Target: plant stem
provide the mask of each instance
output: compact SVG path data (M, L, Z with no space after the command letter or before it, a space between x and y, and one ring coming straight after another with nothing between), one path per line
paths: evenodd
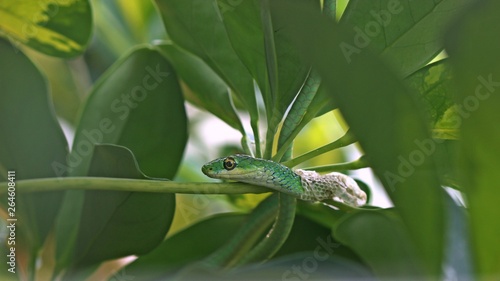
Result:
M242 183L225 183L187 182L183 183L164 180L146 180L115 178L93 177L62 177L60 178L48 178L38 179L20 180L16 182L16 192L54 191L74 190L74 189L97 190L131 191L136 192L177 193L192 194L233 194L256 193L263 193L270 192L268 188ZM5 194L8 188L7 182L0 182L0 195Z
M341 137L333 142L308 152L288 161L283 162L282 164L289 167L294 167L303 162L327 152L349 145L356 142L356 140L352 134L348 131Z
M368 164L366 161L363 156L358 159L351 162L333 164L331 165L320 166L314 167L304 168L304 170L313 170L320 173L325 172L332 172L336 171L353 170L365 168L370 166Z
M255 145L255 153L256 157L261 157L261 150L260 135L258 118L252 118L252 114L251 117L250 123L253 134ZM248 138L245 133L244 137L248 140Z

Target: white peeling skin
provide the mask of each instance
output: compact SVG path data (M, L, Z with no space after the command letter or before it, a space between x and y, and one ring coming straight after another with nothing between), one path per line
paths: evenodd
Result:
M313 171L298 170L293 171L301 177L302 183L305 193L301 197L302 200L313 201L321 201L327 199L331 199L356 207L363 206L366 202L366 195L352 178L343 174L335 172L323 175Z

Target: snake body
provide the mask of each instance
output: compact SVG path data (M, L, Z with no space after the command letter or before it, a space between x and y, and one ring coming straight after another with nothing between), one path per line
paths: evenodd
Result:
M321 175L316 172L297 169L293 170L281 164L266 159L254 158L250 156L237 154L230 156L216 159L206 164L202 168L202 172L211 178L226 179L253 184L270 188L274 190L289 194L299 199L307 201L319 201L330 199L355 207L366 204L366 195L359 187L353 179L343 174L334 172L325 175Z

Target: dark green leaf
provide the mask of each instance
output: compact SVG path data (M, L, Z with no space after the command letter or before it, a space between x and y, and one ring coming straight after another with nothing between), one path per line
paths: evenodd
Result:
M141 48L133 51L121 59L110 68L95 85L86 103L75 137L72 154L68 168L72 175L86 175L92 149L91 144L98 143L108 143L122 145L132 150L144 172L149 176L155 177L172 178L175 174L183 154L183 150L187 137L186 118L182 95L177 79L176 74L170 64L157 51L147 48Z
M76 133L72 151L67 166L62 166L62 169L68 169L73 176L87 176L89 171L94 143L107 143L125 146L133 152L141 168L150 177L173 178L177 170L182 157L187 138L186 118L181 90L175 73L165 58L156 51L148 48L141 48L133 51L112 66L95 85L86 103ZM67 193L56 233L57 237L57 258L59 267L63 267L73 261L75 243L80 244L85 242L75 240L79 233L87 232L77 222L90 218L97 219L85 211L84 203L92 205L92 200L98 200L100 191L72 191ZM142 199L132 203L135 198L126 206L139 214L149 208L157 210L157 215L168 221L173 214L156 209L172 202L174 194L156 195L157 199L145 205ZM119 210L121 202L117 201L95 209L104 220ZM136 198L150 198L151 194L144 194ZM116 199L126 197L123 192ZM114 172L121 167L112 167ZM87 237L85 241L92 241L91 237ZM78 245L80 249L89 245ZM112 224L117 222L108 221L107 224ZM100 231L92 234L98 236Z
M244 129L239 118L236 113L230 99L229 87L199 58L185 51L173 44L169 43L162 43L157 45L158 49L170 62L175 68L177 73L190 89L184 92L184 94L190 102L209 111L234 128L244 134Z
M423 270L414 246L403 224L396 216L385 211L361 211L347 216L338 223L334 230L334 236L342 243L353 249L371 268L380 279L394 279L423 278Z
M417 2L389 0L377 1L351 0L343 15L341 23L351 25L356 34L342 42L342 47L348 59L353 59L367 48L379 53L381 57L388 60L400 75L405 76L424 66L443 48L441 36L448 24L470 0L421 0Z
M252 0L235 2L231 9L220 8L227 2L224 0L217 0L223 20L227 35L235 52L252 75L256 81L263 95L266 104L266 108L272 108L274 100L272 98L266 60L266 53L262 26L260 14L260 0Z
M209 255L227 242L237 230L244 221L247 216L236 214L222 214L207 219L191 226L170 237L154 250L148 254L140 257L121 271L117 276L123 275L130 276L142 280L153 280L164 279L180 267L187 264L201 259Z
M441 60L441 61L431 64L410 75L405 80L409 87L417 93L433 129L433 134L434 142L436 143L434 157L444 185L458 187L457 163L457 155L456 142L454 139L458 138L459 125L456 121L459 116L452 96L453 90L453 81L452 70L447 60Z
M310 252L303 252L292 255L285 256L268 262L263 265L250 265L230 271L226 274L222 275L216 272L208 272L204 271L187 273L182 280L215 280L219 281L224 280L240 280L244 281L265 280L287 280L291 281L308 280L369 280L373 279L373 275L364 267L345 259L335 256L330 256L325 253L320 253L316 251Z
M462 177L460 176L459 163L459 152L460 142L456 140L444 140L440 141L437 141L435 151L433 156L436 161L436 166L440 175L442 184L443 186L447 186L455 188L462 188Z
M356 182L361 189L362 190L366 193L367 197L367 199L366 203L369 204L371 203L372 195L372 191L368 185L364 182L358 179L355 179Z
M0 2L0 34L10 39L18 44L24 44L38 51L48 55L67 58L81 54L84 50L90 37L92 26L92 15L90 5L87 0L64 1L22 1L6 0Z
M273 17L266 4L266 0L254 0L250 1L243 1L230 9L221 12L227 32L234 49L242 61L252 74L260 88L265 103L269 128L267 141L272 141L275 132L280 121L304 82L309 67L301 62L298 51L289 38L289 26ZM226 0L218 0L220 8Z
M284 19L294 23L295 43L299 45L306 59L311 60L315 69L319 72L326 87L328 88L366 154L366 158L385 187L409 231L412 240L416 243L419 256L425 263L428 274L438 275L441 270L443 227L442 193L432 157L428 150L435 145L427 129L425 119L413 93L407 90L399 79L376 57L368 52L362 52L351 58L346 57L340 48L341 44L354 36L354 34L323 18L310 7L303 5L280 4L275 7ZM421 201L415 198L425 198L425 208L421 208Z
M342 277L371 276L363 266L340 258L348 250L342 249L341 245L332 240L328 229L319 226L303 218L299 218L282 250L278 253L279 257L263 265L252 265L236 270L232 273L224 276L217 275L218 280L234 279L235 274L246 280L262 280L262 276L270 277L285 274L292 280L298 273L292 270L292 266L298 267L305 274L312 276L333 276ZM166 279L174 275L177 269L207 256L224 244L244 221L246 216L233 214L224 214L212 217L196 224L170 237L152 252L139 258L114 276L118 277L123 276L138 278L142 280L151 280ZM183 273L187 278L197 274L196 267ZM309 269L313 266L319 268L312 273ZM204 275L204 279L211 278L210 275Z
M278 113L278 117L281 118L290 105L304 83L309 69L309 65L303 63L299 51L293 42L289 35L291 31L291 27L285 22L280 21L280 17L274 17L271 10L273 25L275 48L275 55L277 60L278 82L278 90L276 94L276 108ZM319 4L319 1L308 1L314 3ZM320 9L319 5L315 8Z
M110 259L131 255L141 255L150 251L162 241L172 221L175 208L175 201L173 196L166 194L110 191L96 191L86 193L80 224L80 230L77 240L77 246L75 254L80 265L87 265ZM123 147L110 145L97 145L95 148L88 176L100 177L98 176L122 178L145 179L131 151Z
M0 130L2 134L0 141L0 181L7 181L8 171L15 171L15 181L36 178L54 177L58 175L53 168L53 164L64 162L68 151L66 140L56 119L49 97L46 81L35 65L21 52L13 47L6 41L0 39L0 100ZM36 194L17 194L16 199L16 214L19 218L17 230L20 240L22 236L29 241L19 242L28 250L34 250L31 254L36 255L36 251L41 246L53 225L55 217L60 207L63 194L62 192L41 192ZM6 206L6 198L2 198L2 206Z
M352 262L359 263L360 267L364 267L363 263L355 253L353 253L351 249L343 245L342 245L332 238L331 233L331 229L323 226L304 217L299 215L295 219L293 227L285 243L272 259L277 259L302 252L317 252L318 255L333 257L340 257L351 260ZM334 210L328 208L330 212Z
M258 111L254 91L253 81L252 77L233 49L230 42L220 15L220 12L224 13L224 11L219 11L216 0L187 0L183 1L169 0L156 0L157 5L162 15L163 21L171 39L178 45L199 57L217 73L229 86L244 104L251 115L254 131L258 121Z
M454 69L455 100L459 114L456 120L461 128L461 137L459 149L460 173L467 198L470 220L470 229L475 266L479 278L500 277L500 245L497 240L500 235L500 223L495 214L500 214L500 204L498 204L500 175L498 168L500 164L500 152L498 144L500 137L500 127L496 124L500 118L500 87L500 37L496 35L500 26L500 19L497 14L500 9L500 1L477 1L475 6L471 7L452 28L446 42L447 51L450 55L450 62Z

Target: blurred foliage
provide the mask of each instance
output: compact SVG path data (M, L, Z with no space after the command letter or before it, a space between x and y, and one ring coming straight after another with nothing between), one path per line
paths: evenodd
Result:
M68 177L89 177L86 190L41 191L16 194L16 275L7 271L10 248L6 220L1 223L1 280L83 280L90 278L116 280L148 280L202 277L206 280L327 279L500 279L499 212L500 189L496 188L500 132L494 122L500 118L497 90L500 82L500 38L495 34L500 26L498 1L488 0L357 1L206 0L106 1L77 0L65 1L4 0L0 4L0 181L7 186L7 171L16 170L16 181L54 179L64 184ZM394 208L365 207L351 211L315 203L299 202L295 222L287 240L273 258L263 263L242 265L225 274L197 271L198 262L223 248L251 218L249 214L269 194L247 195L182 195L131 191L90 190L100 177L189 183L211 181L202 176L198 167L212 158L238 152L285 160L309 153L342 137L347 130L356 138L356 146L393 203ZM351 161L350 148L332 150L301 163L300 167L322 166ZM0 193L0 216L8 220L10 210L7 193ZM232 141L216 132L221 126L236 136ZM451 188L468 202L464 205L448 194ZM127 265L115 260L132 256L137 259ZM360 181L372 198L371 182ZM448 58L434 60L445 48ZM118 268L105 270L114 261Z

